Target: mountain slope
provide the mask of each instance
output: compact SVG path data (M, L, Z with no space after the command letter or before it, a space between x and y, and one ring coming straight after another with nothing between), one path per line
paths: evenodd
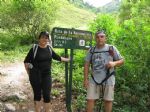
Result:
M98 8L100 13L113 13L119 10L119 8L121 4L120 0L113 0L113 1L99 8Z
M96 16L95 14L89 11L87 11L83 9L78 8L73 5L66 2L63 4L61 4L60 8L61 7L58 13L57 19L56 20L53 26L61 27L74 28L85 29L87 29L87 25L89 21L93 20Z

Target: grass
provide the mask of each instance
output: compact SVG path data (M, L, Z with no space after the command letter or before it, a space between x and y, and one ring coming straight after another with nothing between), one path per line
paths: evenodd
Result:
M7 51L0 51L0 64L5 63L11 63L18 62L22 61L22 63L26 55L27 51L28 48L29 50L29 47L27 46L21 46L14 49L15 50Z
M53 96L57 96L61 93L56 89L52 89L51 93Z

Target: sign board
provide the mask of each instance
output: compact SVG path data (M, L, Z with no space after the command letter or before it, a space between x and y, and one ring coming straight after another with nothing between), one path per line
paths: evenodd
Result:
M90 47L92 43L92 32L88 31L74 29L62 28L54 27L56 28L53 28L51 36L52 38L52 46L55 48L60 48L75 49L85 49Z

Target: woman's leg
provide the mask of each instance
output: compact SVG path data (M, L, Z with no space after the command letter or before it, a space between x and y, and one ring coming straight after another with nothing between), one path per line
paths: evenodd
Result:
M29 77L30 83L32 87L34 96L34 102L35 110L36 112L40 112L41 110L41 102L40 104L41 96L41 78L39 73L33 70L32 71Z
M45 112L51 112L50 107L51 109L51 104L49 103L44 103Z
M41 102L39 101L34 101L35 111L36 112L41 112Z
M50 102L50 98L51 86L52 82L50 74L46 75L48 74L42 76L42 86L43 94L44 104L45 112L50 112L50 106L51 106Z

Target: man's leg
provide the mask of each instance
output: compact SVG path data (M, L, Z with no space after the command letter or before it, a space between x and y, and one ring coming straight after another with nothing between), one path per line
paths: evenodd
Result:
M100 94L99 90L99 86L98 88L95 84L89 83L89 85L87 89L87 105L86 112L94 112L94 110L95 100L99 98L99 92Z
M94 108L95 100L91 99L88 99L87 102L87 112L93 112L94 110Z
M105 112L112 112L112 101L110 101L104 100L104 106Z
M104 98L104 106L105 112L112 112L112 109L114 97L114 86L107 86L105 87Z

